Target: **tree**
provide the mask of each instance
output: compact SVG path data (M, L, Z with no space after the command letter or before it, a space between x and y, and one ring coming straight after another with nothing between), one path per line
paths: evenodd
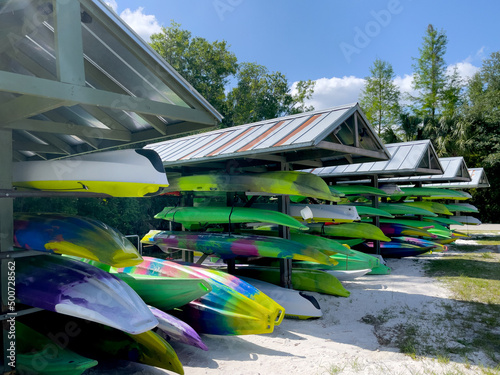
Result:
M420 58L414 58L415 62L413 66L414 72L413 88L420 92L420 96L413 98L418 105L414 108L417 115L421 117L429 117L433 125L437 123L437 115L439 111L440 101L447 81L446 74L446 64L444 59L444 55L446 51L447 39L446 34L442 31L435 30L433 26L429 25L421 48L419 48Z
M169 28L162 27L162 32L151 36L151 46L206 99L225 117L226 103L225 91L230 79L237 71L237 59L234 53L229 51L226 41L216 41L211 43L200 37L192 37L191 32L180 29L180 24L173 22Z
M378 135L381 136L384 129L389 127L396 123L399 116L400 110L399 100L400 96L400 91L393 81L395 76L392 66L387 62L377 59L370 68L371 76L366 78L365 86L361 94L360 104L370 122L378 131Z
M225 119L224 126L230 126L244 124L301 112L314 108L305 106L305 100L310 98L313 92L314 86L314 81L299 81L296 87L297 93L293 95L287 79L281 72L271 72L264 66L254 63L241 63L236 77L238 82L228 95L228 107L232 109L227 111L233 115Z

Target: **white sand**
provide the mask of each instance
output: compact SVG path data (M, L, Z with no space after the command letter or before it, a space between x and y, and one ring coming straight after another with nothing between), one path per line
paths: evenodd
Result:
M492 366L483 354L468 355L468 359L447 354L448 361L432 357L419 356L415 358L401 353L397 343L399 337L403 337L406 329L414 328L421 343L438 350L444 345L459 347L463 344L449 339L461 335L461 325L446 319L446 306L450 306L455 312L463 306L450 298L445 286L424 275L423 266L427 257L440 257L439 253L421 257L388 260L388 264L392 269L392 275L368 275L343 284L351 293L349 299L312 293L320 303L324 316L320 319L303 321L287 319L270 335L226 336L202 335L202 339L209 348L207 352L181 344L173 344L183 365L187 375L210 374L259 374L263 375L286 374L418 374L479 374L481 365ZM136 369L135 371L119 371L119 373L164 374L163 370Z

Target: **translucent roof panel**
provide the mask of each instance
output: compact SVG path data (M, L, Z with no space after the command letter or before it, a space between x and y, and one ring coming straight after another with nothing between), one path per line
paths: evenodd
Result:
M380 179L380 182L392 182L396 183L413 182L448 181L470 181L471 178L464 160L463 157L449 157L447 158L439 158L439 161L443 168L444 173L430 175L408 176Z
M455 189L478 188L486 188L490 187L490 184L483 168L469 168L468 170L471 180L469 181L462 181L438 183L424 184L422 186L427 186L447 188Z
M427 173L443 174L443 170L441 165L438 160L437 155L432 144L429 140L389 144L385 145L391 156L390 160L376 162L352 164L353 165L343 165L307 170L324 178L328 178L338 180L355 180L366 177L375 175L382 177L404 175L406 176Z
M216 125L223 118L201 95L139 37L101 0L0 0L0 33L5 36L0 43L0 123L4 128L31 133L35 138L21 143L24 150L16 150L15 157L20 160L53 158L55 154L70 155L115 147L198 130ZM44 150L59 150L53 153L45 153L36 138L51 145Z
M166 168L177 168L189 166L195 168L206 163L216 163L231 159L237 159L249 165L283 162L290 163L294 169L307 166L343 164L353 160L386 160L389 154L366 120L357 104L349 104L329 109L303 113L199 134L157 143L145 146L158 152Z

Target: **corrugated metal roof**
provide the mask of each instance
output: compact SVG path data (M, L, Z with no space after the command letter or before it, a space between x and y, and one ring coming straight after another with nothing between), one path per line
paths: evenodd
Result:
M0 42L0 128L13 130L14 159L20 160L61 157L179 134L214 126L221 120L221 116L202 96L139 37L101 0L58 1L25 0L21 1L0 0L0 33L4 36Z
M446 181L450 182L457 181L470 181L471 179L465 161L463 157L449 157L447 158L439 158L439 161L443 167L444 173L432 175L408 176L383 179L378 180L381 182L401 183L412 182Z
M181 167L204 168L203 164L237 159L250 165L257 164L282 162L291 163L295 167L333 165L355 160L386 160L389 154L380 140L371 127L357 104L349 104L329 109L310 112L217 130L177 139L170 140L145 146L158 152L167 170Z
M447 188L456 189L479 188L487 188L491 186L488 180L485 172L483 168L469 168L468 172L471 178L471 181L453 182L441 183L423 184L423 186L427 186Z
M426 173L437 173L442 174L443 170L433 146L430 140L422 140L409 142L386 144L387 149L391 155L390 159L386 161L372 162L321 168L313 169L309 171L318 175L322 178L336 180L340 182L344 180L348 181L376 175L380 177L384 177L400 175L416 175Z

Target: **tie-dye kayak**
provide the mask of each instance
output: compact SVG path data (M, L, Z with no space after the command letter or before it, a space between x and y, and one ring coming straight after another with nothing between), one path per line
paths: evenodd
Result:
M297 195L337 202L339 198L333 195L324 180L320 177L311 173L295 171L272 171L261 173L249 173L229 175L230 174L206 174L190 176L173 177L169 178L170 185L163 190L166 192L189 191L215 191L238 192L252 192L258 195L258 193L271 194Z
M16 369L19 374L46 374L69 375L79 375L89 368L96 366L99 363L95 360L83 357L72 351L59 345L48 338L17 320L15 324L16 331Z
M398 258L423 254L430 251L442 251L446 250L445 246L436 242L419 238L401 236L403 237L394 237L391 242L379 244L382 257L392 258L396 257ZM373 242L367 242L360 245L359 248L368 253L374 253L375 250Z
M154 216L154 218L178 222L187 227L194 225L235 223L247 223L251 222L266 223L281 225L300 230L308 230L307 226L301 223L294 218L283 213L265 209L242 207L165 207L162 211Z
M280 238L264 236L218 233L175 231L164 231L152 230L145 235L141 241L146 244L154 244L167 253L171 249L183 249L193 251L198 251L210 255L215 255L223 259L232 259L238 257L265 257L304 260L313 261L324 264L330 264L328 256L317 249L297 242Z
M104 325L73 317L66 316L48 311L41 311L36 313L22 316L20 320L27 325L45 335L52 335L69 349L81 355L98 361L117 360L131 361L161 368L184 375L183 367L175 351L169 343L153 331L147 331L140 334L130 334ZM68 327L72 327L69 335L58 335L58 333L68 333Z
M112 275L91 265L79 261L56 255L42 255L16 259L16 298L19 303L97 322L134 334L145 332L155 327L158 322L142 299L124 282Z
M386 223L384 222L379 224L382 231L386 236L391 237L407 236L412 237L417 237L422 236L420 237L436 238L437 236L429 232L427 229L431 229L432 225L430 225L426 228L421 228L403 224L395 223Z
M14 246L25 249L76 256L99 261L103 263L118 267L132 266L140 263L142 259L134 245L123 235L100 221L82 217L62 214L39 214L17 213L14 217Z
M273 332L275 326L280 324L284 316L284 308L256 288L236 277L223 272L204 268L199 266L181 264L174 262L145 256L143 261L140 265L117 270L121 272L145 275L205 279L212 288L211 292L184 306L180 314L181 319L185 321L199 333L203 333L223 335L236 335L269 333Z

